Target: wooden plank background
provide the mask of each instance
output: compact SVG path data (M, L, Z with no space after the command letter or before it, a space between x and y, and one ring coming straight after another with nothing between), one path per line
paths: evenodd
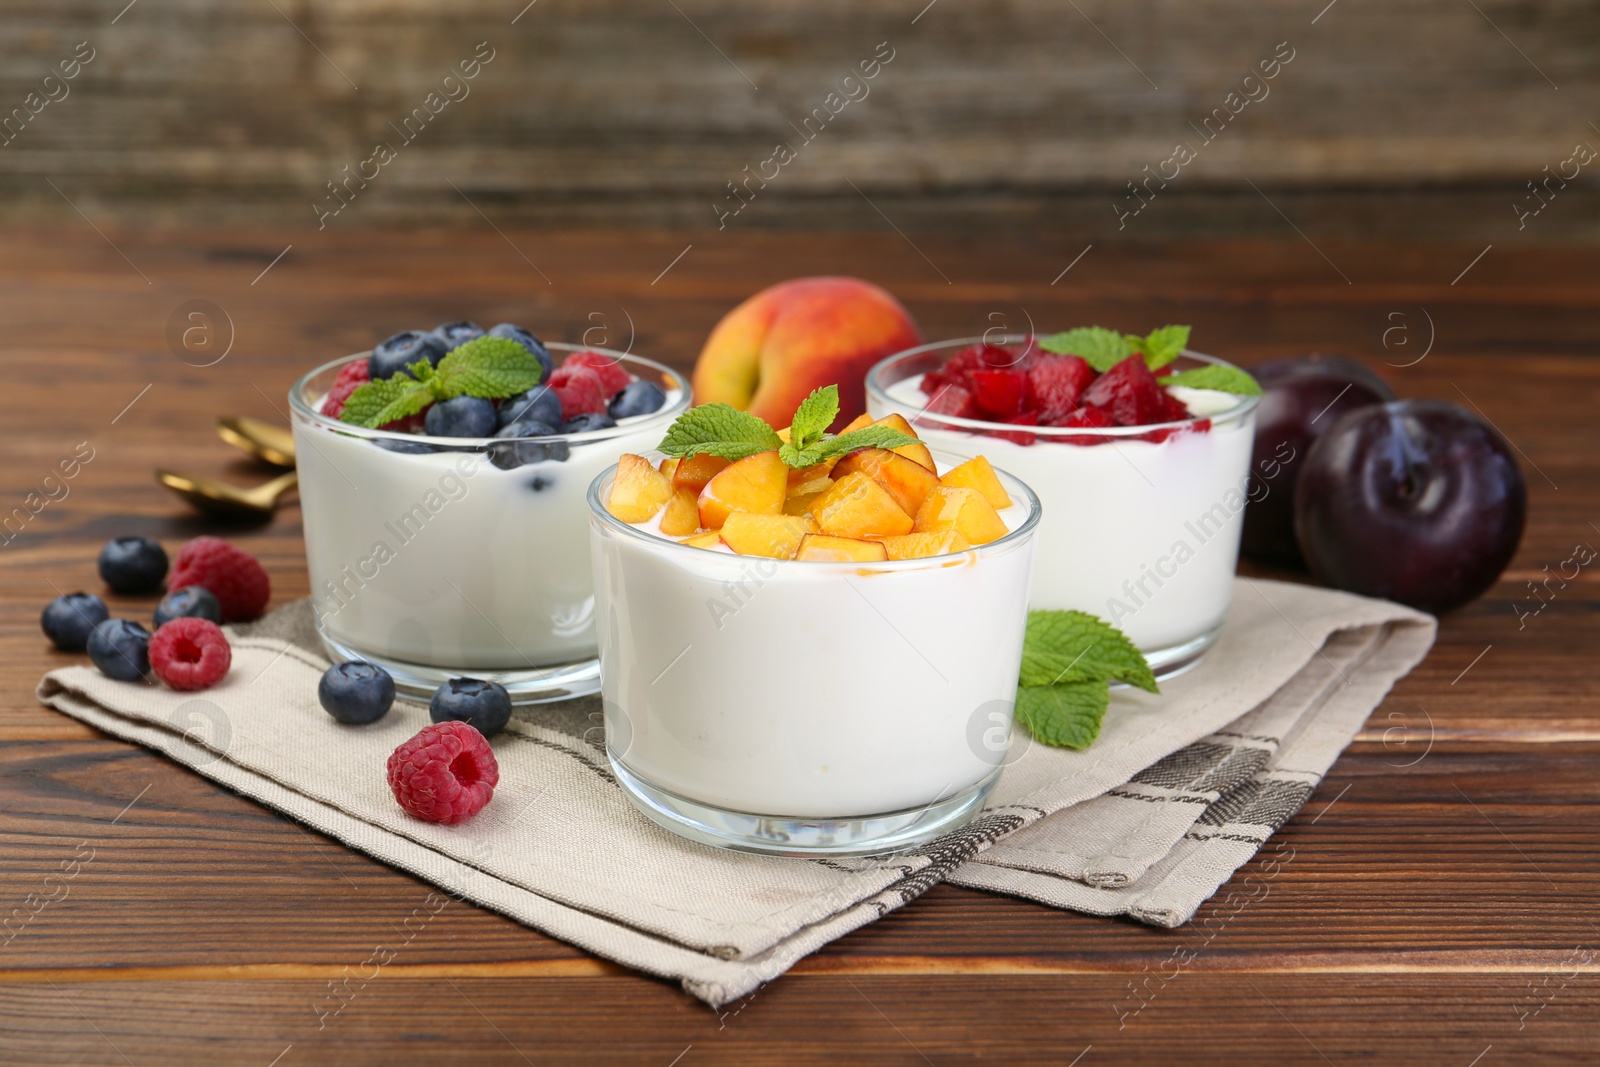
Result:
M1600 199L1587 169L1520 230L1512 205L1582 140L1600 147L1600 7L1582 0L1081 0L534 0L272 0L8 0L0 14L0 115L10 114L82 40L96 57L0 151L0 219L150 223L310 223L328 183L389 139L399 152L330 225L345 228L399 224L714 225L729 182L752 170L883 41L895 58L729 225L931 230L1062 229L1094 235L1118 232L1112 205L1181 139L1203 147L1123 235L1292 235L1286 220L1313 235L1558 242L1600 236ZM408 145L391 129L484 41L494 60ZM1193 129L1284 41L1295 58L1207 145Z

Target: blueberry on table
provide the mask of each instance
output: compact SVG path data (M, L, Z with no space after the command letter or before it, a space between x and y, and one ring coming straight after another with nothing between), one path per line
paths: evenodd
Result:
M501 731L509 721L512 704L507 690L497 683L469 678L453 678L439 687L430 701L430 717L433 722L460 721L475 727L484 737L490 737Z
M45 634L57 648L66 651L83 651L94 628L109 618L108 608L100 597L82 591L57 597L46 606L41 615L41 626Z
M448 349L452 349L471 340L484 336L485 332L482 327L475 323L468 321L458 321L441 324L432 332L445 343Z
M153 618L154 625L158 628L173 619L183 617L202 618L219 624L223 621L221 605L217 597L203 586L191 585L168 592L156 607Z
M561 428L563 433L579 433L615 427L617 422L608 415L600 413L581 413L565 421Z
M666 403L666 394L656 383L643 379L638 379L625 386L614 395L608 404L608 413L615 420L654 413Z
M496 412L493 403L487 399L469 396L459 396L433 404L427 411L424 426L425 433L430 436L440 436L478 438L490 437L494 432L496 424Z
M491 445L488 452L491 463L499 469L510 470L529 463L564 462L569 458L570 450L566 442L555 437L557 430L551 425L531 419L521 419L508 424L495 433L495 437L505 439L505 443Z
M498 423L502 428L512 422L529 420L545 423L552 427L560 426L563 420L560 399L548 385L540 385L528 391L502 400L498 412Z
M541 340L529 331L510 323L500 323L490 329L489 336L509 339L520 343L535 355L542 367L541 382L547 382L554 370L553 359Z
M383 669L369 662L357 660L332 665L323 675L318 686L319 703L333 718L342 723L356 725L371 723L383 717L390 709L395 697L395 687L392 677Z
M444 340L432 333L423 331L409 330L394 335L374 347L368 363L370 379L386 379L403 372L408 365L426 359L436 366L451 348Z
M145 537L126 537L110 540L103 548L98 559L98 567L101 577L114 592L125 595L154 592L159 588L168 570L168 558L162 547L155 541Z
M139 681L150 671L148 649L150 634L141 624L123 619L108 619L95 626L87 641L87 647L91 660L100 671L111 678L124 681Z

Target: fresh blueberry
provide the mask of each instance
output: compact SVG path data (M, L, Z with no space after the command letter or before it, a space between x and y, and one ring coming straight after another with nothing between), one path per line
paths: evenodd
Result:
M554 461L563 462L570 457L570 448L566 442L554 437L557 432L555 428L545 423L530 419L521 419L508 424L495 433L496 438L508 439L506 443L491 445L488 451L490 462L499 469L510 470L526 464Z
M397 438L378 438L373 441L379 447L396 453L413 454L426 454L436 452L436 448L423 442L406 440Z
M562 421L560 399L551 388L545 385L540 385L524 393L502 400L498 413L499 426L503 427L514 421L537 421L556 428Z
M169 559L162 547L155 541L145 537L126 537L110 540L103 548L98 559L98 567L101 577L114 592L121 594L140 594L157 591L167 572Z
M451 347L431 332L409 330L393 335L374 348L368 364L370 379L386 379L405 371L406 367L425 358L436 366Z
M656 383L643 379L638 379L625 386L612 397L607 408L610 417L617 420L654 413L666 403L665 393Z
M553 372L554 366L552 357L540 339L530 332L519 326L509 323L501 323L490 329L489 336L504 338L518 342L531 351L539 361L542 368L541 381L547 381Z
M109 618L108 608L100 597L82 591L57 597L47 605L41 616L41 628L57 648L66 651L84 651L91 633L98 624Z
M153 624L158 628L173 619L183 617L194 617L206 619L219 624L223 621L220 603L217 597L204 587L194 585L167 592L154 611Z
M356 725L371 723L383 717L390 709L395 697L395 686L392 677L383 669L366 661L354 660L333 665L323 674L318 687L318 699L324 709L340 723Z
M615 427L618 423L608 415L600 413L581 413L565 421L562 425L561 429L563 433L579 433Z
M123 619L108 619L96 625L87 641L87 650L95 666L108 677L124 681L139 681L150 671L148 651L150 633L141 624Z
M485 332L478 324L468 321L458 321L441 324L432 332L445 343L448 349L452 349L471 340L484 336Z
M512 708L510 697L506 689L497 683L469 678L454 678L439 687L430 700L430 719L435 723L450 721L463 721L474 727L486 737L492 737L503 729L509 720Z
M459 396L433 404L427 411L424 426L425 433L430 436L482 438L491 436L495 431L496 413L493 403L487 399L469 396Z

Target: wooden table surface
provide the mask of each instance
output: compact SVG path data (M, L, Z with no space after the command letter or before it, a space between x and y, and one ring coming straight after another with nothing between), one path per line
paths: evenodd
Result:
M1443 1064L1568 1063L1594 1052L1600 1032L1600 686L1591 667L1600 637L1600 596L1589 568L1520 622L1512 607L1581 543L1600 544L1600 366L1592 352L1600 252L1552 249L1379 247L1302 242L1092 246L1043 234L1032 243L874 234L257 231L97 231L89 227L9 232L0 246L0 364L6 426L0 514L38 509L0 549L0 913L0 1062L21 1064L612 1063L1191 1063ZM932 337L1099 321L1141 330L1169 321L1194 323L1198 347L1246 362L1315 350L1353 354L1380 368L1402 397L1439 396L1479 408L1520 451L1531 497L1529 527L1513 566L1485 598L1444 620L1432 655L1388 697L1300 815L1283 828L1276 876L1247 864L1270 892L1242 909L1209 902L1190 926L1172 932L946 887L828 947L758 993L715 1013L666 982L636 975L471 905L451 904L374 976L361 964L426 897L429 888L139 748L107 738L35 703L38 676L75 658L49 651L36 619L56 589L99 588L92 560L107 537L142 533L175 544L208 528L150 480L157 464L256 482L267 475L216 439L211 420L229 412L281 420L287 384L309 364L364 347L392 331L457 318L522 321L552 339L610 341L687 368L718 315L765 283L812 273L859 273L896 291ZM278 602L307 593L298 508L287 506L268 527L229 533L266 562ZM195 299L220 306L233 346L215 365L168 341L171 322ZM94 457L63 490L44 476L85 440ZM319 1006L356 971L354 998L319 1030ZM43 879L93 853L69 880ZM1196 954L1181 971L1169 962L1178 947Z

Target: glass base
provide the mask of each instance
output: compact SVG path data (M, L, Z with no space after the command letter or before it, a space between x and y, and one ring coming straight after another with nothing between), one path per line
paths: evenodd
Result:
M1219 625L1195 638L1174 646L1144 653L1147 661L1158 682L1172 678L1197 666L1210 646L1214 643L1221 629Z
M392 675L398 695L427 703L439 686L452 678L467 677L496 682L506 688L514 706L547 703L598 693L600 688L599 660L593 658L548 667L507 670L473 668L449 669L409 663L369 653L334 640L324 633L318 633L324 648L335 662L357 659L372 662Z
M679 835L702 843L741 852L804 858L879 855L909 849L962 826L978 814L1000 777L1001 767L962 792L925 807L857 818L813 819L758 815L724 810L687 799L647 783L630 770L608 748L608 758L625 795L634 806L655 823Z

